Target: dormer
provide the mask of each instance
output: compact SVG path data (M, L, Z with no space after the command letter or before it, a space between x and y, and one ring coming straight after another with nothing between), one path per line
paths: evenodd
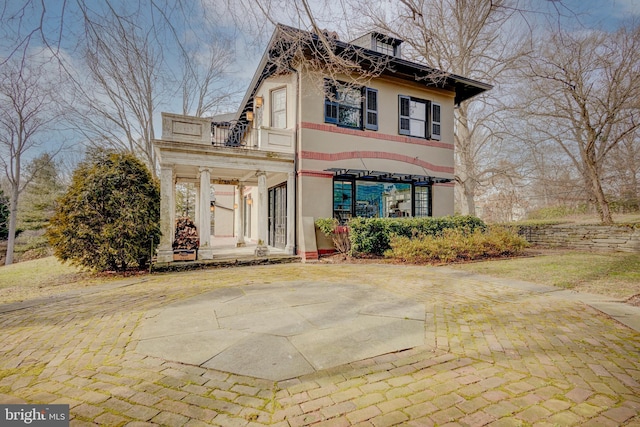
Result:
M401 45L404 40L397 39L378 32L371 32L352 41L351 44L358 46L377 52L399 58L401 57Z

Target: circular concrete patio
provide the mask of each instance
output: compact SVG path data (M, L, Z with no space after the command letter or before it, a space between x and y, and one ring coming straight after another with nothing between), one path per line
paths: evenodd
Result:
M296 281L223 288L150 312L142 322L137 352L170 360L238 374L279 381L375 356L424 345L425 337L425 309L423 304L369 286Z

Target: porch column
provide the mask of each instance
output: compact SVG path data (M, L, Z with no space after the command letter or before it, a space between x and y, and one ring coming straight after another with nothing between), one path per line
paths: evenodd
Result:
M200 188L200 184L196 183L194 187L195 187L195 194L196 196L194 202L194 219L193 217L194 224L199 224L200 222L200 202L199 198Z
M157 262L173 262L173 251L172 244L174 240L175 216L175 195L174 172L172 164L161 164L160 175L160 193L161 197L160 206L160 226L161 236L157 256Z
M198 205L199 207L199 224L198 226L200 245L198 252L198 259L204 260L209 259L213 259L213 251L211 247L211 236L210 201L210 172L208 168L199 168L200 176L199 201Z
M243 198L244 192L244 185L241 183L236 186L235 196L235 200L234 204L238 207L234 210L235 219L234 222L234 230L236 237L236 247L245 247L244 232L244 202Z
M287 192L287 230L285 252L290 255L294 255L295 245L295 196L295 176L293 171L288 173L286 190Z
M266 174L264 171L258 171L256 174L258 178L258 220L257 224L258 232L258 245L255 251L256 256L264 256L268 255L267 241L268 223L268 194Z

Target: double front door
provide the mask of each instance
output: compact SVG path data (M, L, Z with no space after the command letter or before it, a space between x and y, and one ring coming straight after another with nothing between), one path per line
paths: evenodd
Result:
M277 248L284 249L286 244L286 238L287 232L286 228L287 194L286 183L278 186L270 188L268 193L269 211L268 242L269 245Z

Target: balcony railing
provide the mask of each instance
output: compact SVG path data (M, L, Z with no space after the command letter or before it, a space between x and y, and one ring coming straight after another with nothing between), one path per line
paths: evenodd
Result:
M213 146L235 148L258 149L258 142L256 136L257 132L252 132L251 123L247 122L231 121L224 122L211 122L211 137Z

